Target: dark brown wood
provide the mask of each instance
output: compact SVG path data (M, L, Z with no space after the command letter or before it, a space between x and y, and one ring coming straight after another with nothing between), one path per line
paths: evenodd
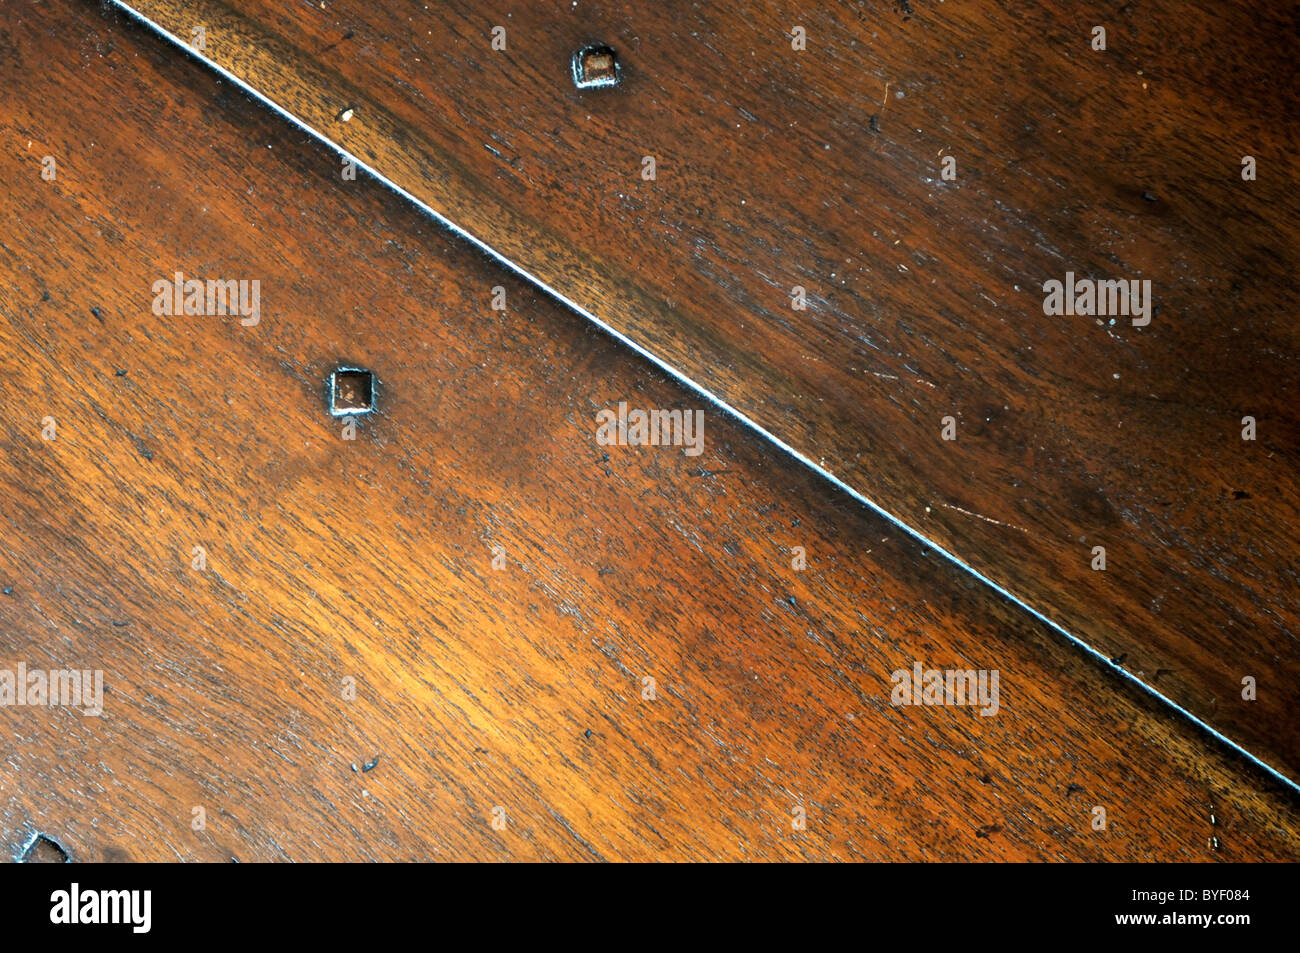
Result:
M131 6L183 39L203 24L207 57L736 408L841 480L1294 779L1300 778L1300 691L1296 385L1298 97L1295 8L1233 2L1200 9L1172 0L1085 10L1057 2L757 4L460 2L129 0ZM1043 315L1043 283L1071 273L1092 279L1150 279L1156 312L1150 324ZM619 88L576 90L568 69L572 51L594 41L615 47L623 70ZM793 286L807 289L807 311L791 309ZM1258 181L1242 181L1245 155L1257 159ZM806 28L807 51L792 50L794 25ZM1091 49L1095 25L1107 29L1107 50ZM506 50L492 50L493 26L506 27ZM942 179L943 156L956 159L957 180ZM1257 440L1242 441L1245 416L1256 419ZM1095 546L1105 547L1107 571L1093 571ZM941 440L944 417L955 420L957 440ZM643 179L643 156L656 158L656 179ZM1243 699L1244 677L1258 681L1257 699Z
M0 840L14 857L38 830L59 841L75 860L562 858L1296 860L1294 793L1029 617L738 425L706 408L705 452L597 445L594 420L602 407L697 408L700 400L365 177L344 181L337 158L131 22L70 0L23 1L0 26L5 236L0 241L0 442L0 665L105 670L104 715L16 706L0 709L8 745L0 764ZM966 707L891 706L890 672L913 664L1001 671L1001 710L987 718ZM261 318L155 315L153 284L179 271L194 278L260 280ZM325 379L340 364L373 371L377 409L347 442L328 408ZM56 180L41 180L43 156L57 158ZM807 549L807 569L792 568L793 546ZM508 310L492 311L493 289L504 288ZM1094 806L1107 809L1107 829L1093 830ZM792 830L794 808L807 810L807 830Z

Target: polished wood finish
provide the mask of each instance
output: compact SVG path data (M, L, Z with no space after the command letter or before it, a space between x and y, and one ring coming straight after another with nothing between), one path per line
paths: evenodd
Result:
M254 859L1297 859L1295 793L1058 635L726 417L706 407L705 451L597 446L594 418L603 407L700 408L699 399L364 176L344 181L337 157L132 22L70 0L22 1L3 24L0 174L5 178L0 315L0 522L2 663L105 670L104 716L26 707L0 709L9 746L0 762L0 842L16 857L37 830L59 841L75 860ZM890 672L913 665L1000 670L1001 711L890 705ZM261 319L153 314L153 284L179 270L191 277L260 280ZM377 409L347 442L327 408L326 377L341 363L375 372ZM57 179L41 181L42 156L57 157ZM807 569L792 568L792 547L806 548ZM492 311L495 288L506 290L507 311ZM806 830L792 830L793 809L806 810Z
M1162 0L1086 12L1064 2L740 4L572 2L431 3L363 0L127 0L130 5L185 41L203 24L207 56L603 321L614 326L870 499L1286 774L1300 780L1300 689L1297 473L1297 227L1297 10L1237 2L1204 7ZM1156 312L1150 324L1043 315L1043 283L1070 273L1094 279L1150 279ZM616 89L576 90L568 72L571 52L594 41L617 49L624 79ZM808 310L792 310L793 286L806 287ZM1242 181L1245 155L1257 159L1258 181ZM792 50L793 25L806 28L807 51ZM1094 25L1107 28L1107 50L1092 49ZM1256 418L1257 440L1242 441L1244 416ZM942 179L943 156L955 158L957 179ZM656 178L643 179L643 156L656 157ZM1106 572L1093 570L1095 546L1106 549ZM492 49L495 25L505 26L506 49ZM1243 699L1244 677L1258 681L1257 699ZM951 415L958 439L940 439Z

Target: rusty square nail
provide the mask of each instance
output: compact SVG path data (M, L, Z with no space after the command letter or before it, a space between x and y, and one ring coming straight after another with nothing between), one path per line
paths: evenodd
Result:
M607 46L600 45L586 47L574 53L572 63L573 77L577 88L590 88L614 86L618 84L620 77L620 68L615 51Z
M340 367L331 374L329 391L330 395L330 414L337 417L354 416L369 413L374 410L375 386L373 372L355 367Z

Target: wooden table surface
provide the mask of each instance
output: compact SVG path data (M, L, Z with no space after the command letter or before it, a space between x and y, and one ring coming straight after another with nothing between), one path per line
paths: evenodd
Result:
M799 9L780 3L595 2L356 0L123 0L185 43L203 25L204 56L718 398L844 484L1295 781L1300 779L1300 616L1297 357L1300 67L1300 7L1162 0L1085 10L1064 2L832 2ZM1146 318L1044 314L1044 282L1067 278L1151 282ZM624 72L619 88L578 90L568 75L571 53L594 41L612 46ZM1244 677L1256 680L1256 698L1241 698ZM1105 28L1105 50L1094 49L1094 25Z
M503 6L508 50L490 50L491 17L459 4L134 3L174 31L199 16L209 56L511 260L513 271L364 171L348 179L339 154L124 13L80 0L18 0L0 16L0 154L6 233L0 237L0 522L0 667L103 669L104 714L16 705L0 709L10 746L0 761L0 839L15 859L42 833L77 860L684 859L1296 860L1297 803L1295 772L1294 399L1292 128L1294 85L1240 101L1270 66L1267 19L1225 10L1221 49L1194 16L1182 40L1155 29L1178 8L1155 3L1116 21L1108 67L1069 13L916 4L912 17L841 4L808 16L809 49L797 60L765 4L736 17L676 4L634 14L616 5ZM1160 312L1144 329L1042 316L1035 284L1074 263L1076 273L1154 278ZM600 446L595 415L618 405L703 411L704 448ZM999 710L892 704L893 673L914 666L997 671ZM175 274L261 282L260 317L155 314L153 285ZM353 433L327 411L326 380L344 364L375 372L378 408ZM568 47L599 40L622 50L623 86L579 93L565 74ZM881 515L681 380L702 384L892 514ZM1238 84L1210 139L1185 127L1211 79ZM1256 182L1210 172L1249 132L1264 169ZM551 286L682 372L674 377L547 293ZM962 177L943 186L919 157L948 134ZM905 97L865 101L879 74ZM654 182L640 179L640 151L661 156ZM1260 438L1242 442L1239 417L1254 410ZM792 283L809 288L808 311L787 307ZM1020 603L943 555L944 548L987 575ZM940 416L957 416L958 440L940 440ZM1107 572L1089 569L1092 545L1107 546ZM1138 96L1142 59L1158 109ZM1241 676L1258 678L1258 699L1241 699ZM772 56L742 69L761 36ZM1020 604L1049 615L1111 664ZM1166 698L1229 735L1225 744ZM1054 108L1073 146L1042 120Z

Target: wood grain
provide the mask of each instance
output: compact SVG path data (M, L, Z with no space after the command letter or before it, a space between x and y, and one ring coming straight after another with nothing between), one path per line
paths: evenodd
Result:
M1300 780L1300 692L1296 380L1298 100L1297 9L1235 2L1201 8L1172 0L1078 8L1059 3L782 3L452 2L333 0L325 5L264 0L128 0L130 5L182 39L203 24L208 57L556 290L715 394L803 455L1292 778ZM1156 315L1145 328L1099 318L1044 316L1044 281L1077 277L1150 280ZM570 53L591 41L614 45L624 69L620 88L578 91L567 74ZM807 51L791 50L793 25L806 27ZM1258 181L1242 181L1244 155L1257 158ZM1107 50L1091 49L1093 25L1107 27ZM807 288L808 310L791 309L793 286ZM506 27L506 50L492 50L493 26ZM1256 418L1257 440L1242 440L1244 416ZM944 155L956 159L956 180L941 178ZM641 178L645 155L657 158L655 180ZM1106 572L1093 571L1095 546L1106 548ZM958 439L942 441L943 418L952 416ZM1242 698L1243 677L1257 680L1258 698Z
M0 708L8 745L0 764L0 840L14 857L37 831L56 839L75 860L800 859L1296 860L1294 792L1032 618L709 406L702 456L673 447L599 447L593 431L602 407L699 408L699 399L586 322L521 282L372 179L343 180L337 157L131 21L69 0L21 2L0 23L0 173L14 186L0 197L8 227L0 242L0 442L0 667L103 669L104 715L28 707ZM965 706L892 706L890 673L913 665L999 670L1001 710L986 718ZM192 277L260 280L261 319L252 327L233 316L156 316L151 286L179 270ZM343 361L375 371L379 406L348 442L325 407L325 375ZM57 158L56 180L41 180L43 156ZM806 548L807 569L793 569L792 547ZM794 808L807 811L806 830L791 829ZM499 286L509 309L490 309Z

